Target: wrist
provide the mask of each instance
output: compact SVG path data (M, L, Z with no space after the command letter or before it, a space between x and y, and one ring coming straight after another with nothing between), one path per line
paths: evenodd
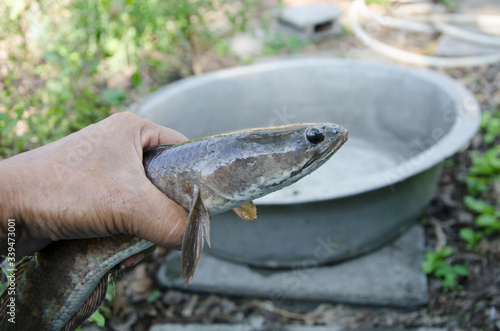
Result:
M21 215L19 209L20 208L19 193L20 186L19 180L22 176L19 176L19 169L16 163L15 157L14 157L0 161L0 233L5 234L7 230L7 223L9 218L14 219Z
M8 159L0 161L0 254L5 255L7 251L8 237L8 232L14 232L14 237L18 231L19 232L20 211L19 210L20 205L19 194L19 189L20 183L17 183L21 177L18 174L20 169L17 169L15 157L13 157ZM9 226L14 226L14 228L9 229Z

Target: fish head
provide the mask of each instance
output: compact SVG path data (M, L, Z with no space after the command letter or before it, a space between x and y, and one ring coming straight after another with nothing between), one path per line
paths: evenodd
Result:
M276 127L275 140L274 156L271 161L276 172L270 171L269 176L274 177L267 180L271 183L278 184L276 190L295 182L314 171L326 162L348 139L348 131L340 125L329 123L303 123Z
M318 168L328 160L348 139L348 131L344 128L342 126L331 123L319 123L315 124L301 124L305 127L299 129L299 136L297 139L298 143L297 145L298 149L296 153L302 157L303 164L296 175L302 174L305 176ZM303 136L301 140L300 131L303 131Z
M255 199L276 191L293 183L311 173L323 164L347 141L348 134L346 129L339 125L331 123L304 123L280 126L246 130L238 132L232 148L236 156L225 162L223 171L216 171L217 179L211 181L210 187L220 195L230 200L243 202Z

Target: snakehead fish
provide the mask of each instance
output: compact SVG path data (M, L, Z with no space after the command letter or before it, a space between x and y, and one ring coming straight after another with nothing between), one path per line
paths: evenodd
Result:
M232 209L243 219L250 220L256 218L256 210L252 200L263 196L293 183L312 172L329 159L347 140L347 131L340 126L329 123L308 123L235 131L192 140L176 145L159 145L145 152L143 161L146 174L158 189L189 211L188 219L182 243L182 275L188 280L192 278L203 249L204 237L210 245L210 216ZM29 330L33 329L54 330L72 330L82 323L98 308L105 296L109 272L126 258L151 247L153 243L128 235L117 235L109 237L89 239L58 241L18 263L15 278L15 293L3 292L0 310L0 329ZM14 302L15 324L8 321L12 316L12 302Z

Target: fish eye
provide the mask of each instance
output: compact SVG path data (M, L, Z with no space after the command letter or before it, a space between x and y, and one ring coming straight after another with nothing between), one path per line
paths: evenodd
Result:
M308 128L305 133L305 135L308 141L313 144L315 145L323 141L324 140L324 136L323 131L318 128L314 127L312 128Z

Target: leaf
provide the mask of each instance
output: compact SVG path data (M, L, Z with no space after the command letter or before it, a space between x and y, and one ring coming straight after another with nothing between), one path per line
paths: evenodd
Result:
M492 112L488 111L483 111L481 115L482 115L481 117L480 128L482 129L486 129L488 125L488 124L492 118Z
M153 303L157 301L158 299L162 297L162 292L160 290L156 289L154 289L149 295L146 300L149 303Z
M467 208L478 213L485 214L492 214L495 212L495 208L487 203L480 199L477 199L471 196L465 196L464 201L465 204Z
M439 257L447 257L453 253L453 248L449 246L445 246L442 250L437 253L441 256Z
M494 215L487 214L483 214L478 216L475 220L475 224L480 227L482 227L500 230L500 222L498 218Z
M111 106L117 106L119 105L125 100L126 96L126 91L122 89L114 88L109 88L104 90L101 94L101 97L104 102Z
M7 121L6 122L4 126L0 127L0 136L3 136L9 134L18 122L17 118L13 118L15 119L10 119Z
M459 232L459 237L465 241L470 243L474 241L475 236L475 232L471 229L469 228L461 228Z
M458 264L453 266L453 270L457 275L466 277L469 276L469 272L467 267L465 265L461 264Z
M468 175L465 180L467 188L467 190L470 194L474 194L481 193L488 191L489 187L489 185L493 183L493 179L489 177L480 177L472 175Z
M500 146L498 145L490 149L482 156L478 156L477 153L474 153L472 159L472 165L470 168L470 174L479 175L492 175L496 173L500 172Z
M427 252L421 266L422 267L422 271L426 274L430 274L434 272L437 267L436 258L435 253L431 252Z
M105 325L105 319L103 315L102 315L99 310L95 311L93 315L90 316L88 320L91 322L95 322L99 327L104 327Z

